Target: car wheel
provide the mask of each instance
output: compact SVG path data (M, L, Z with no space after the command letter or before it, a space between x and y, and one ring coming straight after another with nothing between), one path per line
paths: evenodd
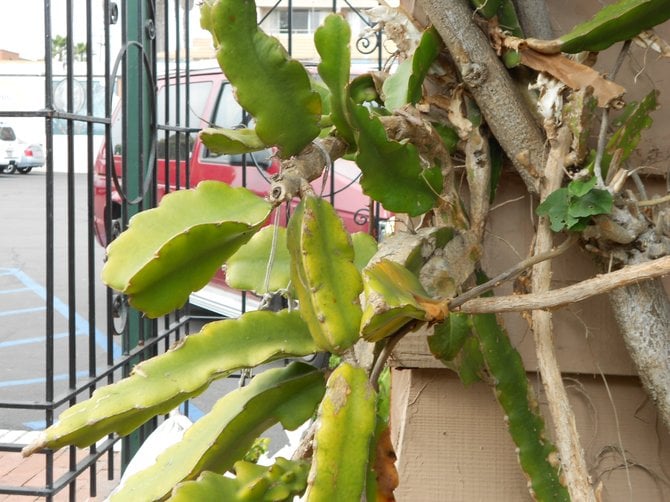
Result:
M17 168L19 173L22 174L27 174L31 172L32 168L30 167L25 167L21 168Z
M4 172L8 174L12 174L16 171L16 167L15 164L10 164L6 166L5 165Z

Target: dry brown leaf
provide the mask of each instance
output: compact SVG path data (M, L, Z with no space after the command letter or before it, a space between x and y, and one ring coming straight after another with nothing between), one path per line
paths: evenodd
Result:
M652 30L648 30L640 33L633 39L636 44L644 48L653 50L661 55L661 56L670 58L670 44L660 37Z
M445 111L451 124L455 127L460 138L465 140L469 137L473 127L472 122L465 117L463 111L463 87L457 87L452 93L450 97L439 95L426 96L425 101L430 104L437 107Z
M520 50L522 64L537 71L545 72L575 90L585 89L589 86L593 88L593 95L597 98L598 106L603 107L615 105L622 95L626 92L625 88L614 82L606 79L595 70L585 65L576 62L560 54L542 54L527 47Z
M391 440L390 427L387 426L381 433L376 447L376 451L374 467L377 483L377 502L395 502L394 491L399 483L399 476L395 464L397 458Z

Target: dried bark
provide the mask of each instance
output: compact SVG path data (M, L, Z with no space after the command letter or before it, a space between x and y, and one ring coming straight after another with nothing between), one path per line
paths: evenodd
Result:
M670 427L670 302L661 282L659 279L640 284L636 284L616 289L609 294L609 300L626 345L637 368L641 380L648 394L656 404L661 418L668 430Z
M587 502L596 502L595 493L589 481L587 464L577 429L575 416L569 401L557 360L553 337L553 326L552 313L546 310L534 310L531 314L531 323L540 373L555 431L555 440L561 463L562 470L571 499ZM556 138L551 139L551 148L544 172L545 176L541 191L542 200L561 187L564 169L563 161L567 156L572 138L567 126L563 126L556 132ZM532 272L532 291L537 294L548 292L551 287L552 262L548 260L534 265ZM536 236L534 254L544 254L553 248L553 234L547 216L539 220Z
M546 156L543 138L530 113L507 71L492 49L487 37L473 21L473 12L463 0L454 0L447 2L443 0L420 0L419 4L425 12L441 36L458 69L463 81L484 115L487 124L514 165L531 193L539 193L539 183Z
M549 40L554 38L554 34L550 24L548 21L549 15L545 0L513 0L519 19L519 21L526 37Z
M539 309L554 309L577 303L593 296L611 292L619 288L634 285L638 289L632 303L641 303L655 298L665 293L660 291L656 294L647 294L642 291L650 285L645 281L670 274L670 255L653 261L628 266L616 271L594 277L566 287L549 291L545 293L518 295L500 296L488 298L475 298L464 303L454 311L469 313L489 313L520 312ZM670 332L667 328L670 322L670 316L653 314L654 322L659 324L658 332L665 328L664 339ZM634 307L626 309L627 315L631 316L638 324L650 321L637 313L643 309ZM640 345L649 349L652 353L655 349L653 341L648 341ZM631 324L635 333L639 333L640 325ZM655 354L651 354L646 360L653 360ZM654 300L658 306L661 302ZM627 325L632 323L627 321Z

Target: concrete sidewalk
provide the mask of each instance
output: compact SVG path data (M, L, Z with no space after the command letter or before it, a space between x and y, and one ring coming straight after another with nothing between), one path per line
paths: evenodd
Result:
M40 454L36 454L24 459L20 452L4 452L0 453L0 486L45 488L46 482L46 457ZM85 470L77 479L75 498L76 502L95 501L102 501L116 485L120 477L120 457L119 452L114 452L114 466L113 479L108 481L108 457L106 453L96 462L97 496L91 497L90 493L90 469ZM33 437L37 433L33 431L20 431L0 430L0 443L26 444L31 442ZM63 448L54 454L53 477L55 481L69 471L69 453L68 448ZM44 500L44 497L37 497L0 494L0 502L10 501L23 502ZM66 487L53 497L53 501L69 501L70 488ZM88 454L88 450L77 450L77 461L81 460Z

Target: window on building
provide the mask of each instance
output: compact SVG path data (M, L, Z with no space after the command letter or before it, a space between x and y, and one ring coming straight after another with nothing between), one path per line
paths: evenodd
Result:
M290 31L289 29L289 9L282 9L278 11L279 17L279 29L280 33L288 33L291 31L294 33L312 33L318 28L320 21L320 16L319 11L312 9L293 9L290 20Z

